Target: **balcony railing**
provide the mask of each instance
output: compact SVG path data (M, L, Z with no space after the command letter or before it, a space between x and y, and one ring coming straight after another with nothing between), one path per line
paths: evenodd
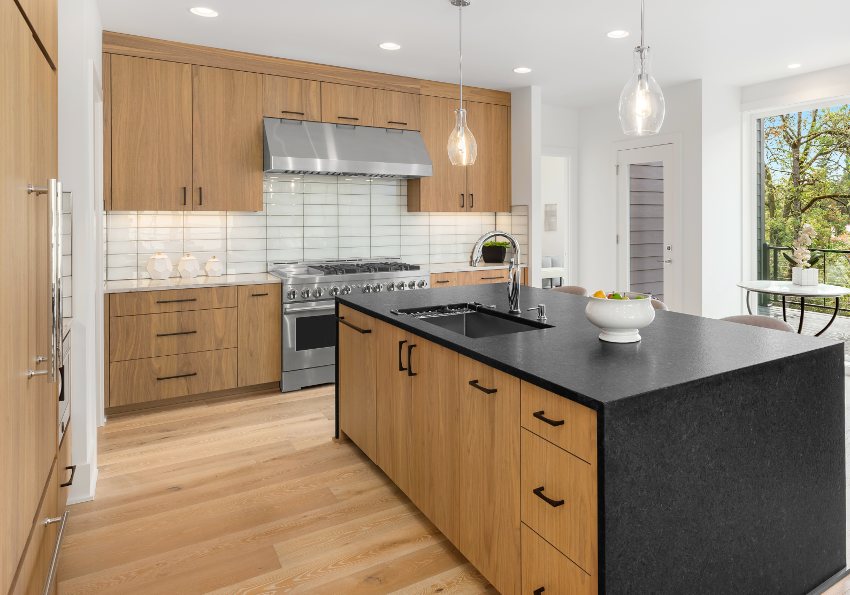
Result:
M850 249L818 248L810 248L811 256L820 255L820 259L815 266L819 271L819 282L847 287L850 286ZM781 253L791 254L791 249L786 246L772 246L766 243L762 245L760 270L762 278L774 280L790 280L792 265ZM820 310L831 313L834 308L834 298L818 299L806 298L806 309ZM850 316L850 296L845 296L840 299L839 316ZM778 296L761 296L759 304L766 306L771 299L776 300ZM799 300L788 298L788 307L799 308Z

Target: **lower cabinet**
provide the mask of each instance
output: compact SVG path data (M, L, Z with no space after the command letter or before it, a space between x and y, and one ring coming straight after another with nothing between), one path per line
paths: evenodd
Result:
M46 592L51 593L56 593L55 576L49 590L45 591L46 582L49 578L50 567L54 551L58 547L59 513L60 513L57 465L54 461L35 519L26 549L20 563L15 580L10 591L10 595L26 595ZM60 509L64 510L64 504Z
M266 285L238 286L238 386L243 387L273 382L279 382L281 378L281 284L270 284Z
M377 338L376 327L379 323L374 319L341 305L338 314L338 344L340 357L338 362L339 410L339 427L366 455L375 461L377 450L376 421L376 346Z
M594 595L598 591L597 578L587 573L524 524L522 530L522 586L521 590L522 594L561 595Z

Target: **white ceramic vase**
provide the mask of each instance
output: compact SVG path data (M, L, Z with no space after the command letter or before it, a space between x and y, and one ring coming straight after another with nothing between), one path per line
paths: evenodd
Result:
M649 325L655 319L655 311L651 302L651 295L627 292L624 294L631 299L642 295L642 299L620 300L590 297L585 313L588 320L603 331L598 335L600 340L615 343L632 343L642 340L638 330Z
M814 268L792 267L792 283L796 285L807 286L813 286L818 285L818 269Z
M222 276L224 268L223 266L223 262L214 255L207 260L204 268L205 272L208 277L218 277Z
M200 265L196 257L189 253L185 253L181 258L178 264L178 270L182 278L187 279L191 279L197 277L200 271Z
M157 252L149 258L145 268L151 279L162 280L169 278L173 269L173 265L168 255L161 252Z

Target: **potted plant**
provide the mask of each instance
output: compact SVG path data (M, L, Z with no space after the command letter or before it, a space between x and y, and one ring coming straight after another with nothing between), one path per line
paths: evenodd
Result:
M792 264L792 284L805 286L818 284L818 269L810 268L820 260L820 254L812 257L809 248L817 234L814 229L810 224L803 224L803 225L797 237L792 244L791 249L792 253L790 256L783 252L783 256Z
M506 241L500 241L490 240L483 245L482 252L482 256L485 263L497 264L498 263L504 263L506 256L507 248L511 245Z

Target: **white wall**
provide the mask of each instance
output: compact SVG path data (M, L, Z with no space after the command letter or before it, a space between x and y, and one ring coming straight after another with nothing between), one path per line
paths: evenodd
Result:
M512 91L511 108L511 117L512 205L528 205L528 237L529 253L526 260L530 272L529 280L530 284L537 287L541 286L540 269L542 238L542 219L540 170L542 105L540 87L531 86Z
M579 110L567 107L545 104L542 107L542 190L541 210L546 203L554 202L553 195L559 197L558 232L543 232L542 255L565 255L565 261L560 264L568 269L565 281L569 284L575 284L578 277L578 229L577 172L579 133Z
M616 146L630 139L621 133L618 117L616 97L610 103L579 110L578 197L579 283L591 291L614 288L617 281L617 265ZM676 139L680 143L682 191L680 209L683 244L675 250L681 261L682 311L699 314L702 307L701 253L702 191L702 81L693 81L664 89L667 111L660 138ZM659 137L645 137L645 147L659 143Z
M102 32L96 0L59 1L59 66L58 70L59 124L59 174L65 189L73 192L73 239L74 273L73 277L74 317L72 328L72 458L77 467L75 479L69 498L72 503L93 498L97 475L97 426L100 422L99 403L102 398L102 322L103 318L102 247L102 187L100 141L102 137L102 112L99 107Z
M761 111L775 108L780 109L796 104L828 100L835 98L845 99L850 93L850 65L837 67L798 75L745 87L741 91L741 104L744 111Z

